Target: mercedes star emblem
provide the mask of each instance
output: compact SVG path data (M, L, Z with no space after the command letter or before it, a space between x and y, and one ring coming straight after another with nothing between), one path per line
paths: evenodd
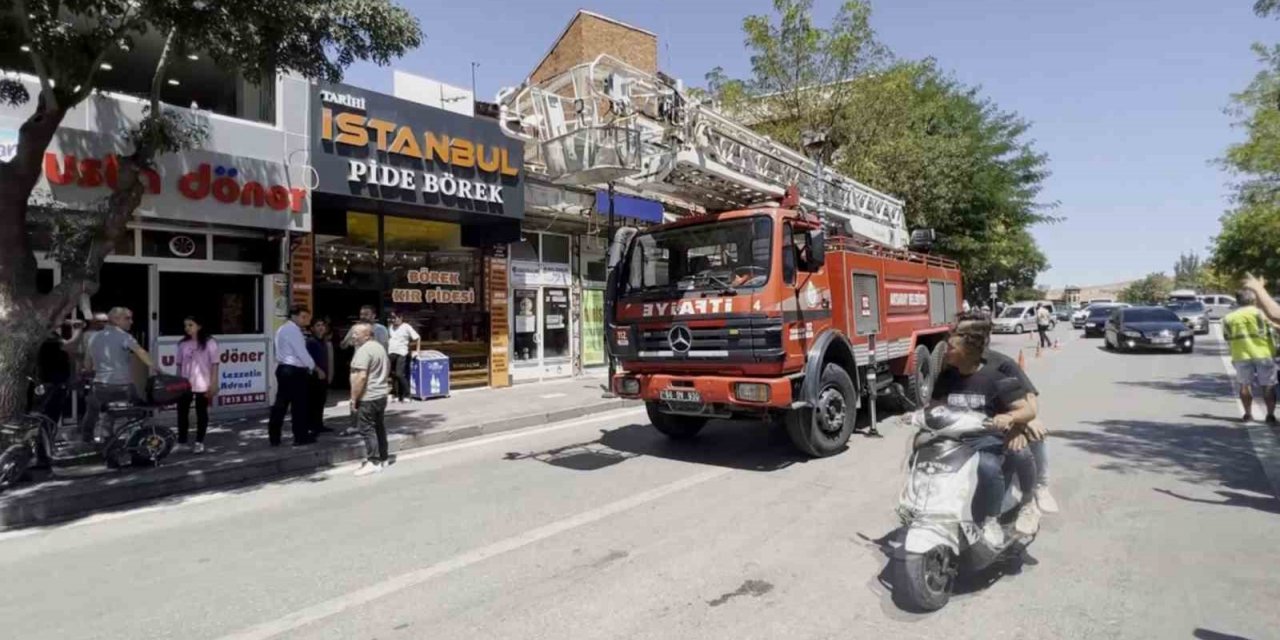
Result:
M676 325L669 331L668 336L669 344L674 352L683 354L688 352L692 343L692 334L688 327L681 325Z

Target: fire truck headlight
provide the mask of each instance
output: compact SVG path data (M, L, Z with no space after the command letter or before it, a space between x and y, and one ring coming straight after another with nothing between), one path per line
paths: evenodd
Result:
M770 395L770 390L768 385L759 383L752 383L740 382L734 384L734 395L738 400L750 402L768 402Z
M626 395L638 395L640 392L640 383L638 379L630 377L619 378L618 385L618 389L621 394Z

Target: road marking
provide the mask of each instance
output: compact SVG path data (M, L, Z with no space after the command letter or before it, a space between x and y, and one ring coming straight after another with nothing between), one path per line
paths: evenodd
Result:
M642 408L627 408L587 417L468 439L457 443L434 445L395 454L398 462L439 455L535 435L539 435L599 422L620 419L644 413ZM238 494L233 491L211 491L181 497L172 503L142 506L113 512L92 515L67 523L39 526L0 532L0 542L51 531L104 523L145 514L168 511L209 502ZM353 461L313 472L309 475L316 477L331 477L349 474L361 462ZM277 485L269 481L264 488Z
M405 573L297 611L275 620L262 623L225 636L221 640L262 640L286 633L427 582L433 579L587 525L721 477L732 472L730 468L717 468L673 482L479 548L429 566Z
M1265 424L1251 424L1246 427L1255 455L1272 487L1274 497L1280 500L1280 440L1270 426ZM1237 384L1236 373L1228 351L1220 356L1224 370L1232 385L1233 393ZM1214 338L1214 344L1223 344L1221 324L1211 325L1210 335ZM1265 415L1265 406L1255 398L1255 406L1251 408L1252 415L1261 415L1256 409L1262 408ZM1243 411L1243 403L1236 397L1233 403Z

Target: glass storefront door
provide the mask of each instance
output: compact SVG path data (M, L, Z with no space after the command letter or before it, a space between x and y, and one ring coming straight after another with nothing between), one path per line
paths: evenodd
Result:
M513 318L513 377L517 380L529 380L570 375L572 352L570 344L571 325L569 289L562 287L527 287L513 290L513 301L515 312Z

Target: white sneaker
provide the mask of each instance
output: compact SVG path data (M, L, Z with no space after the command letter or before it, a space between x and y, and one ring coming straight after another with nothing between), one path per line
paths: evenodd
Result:
M1026 536L1030 536L1037 533L1040 525L1041 513L1034 500L1028 502L1020 508L1015 524L1015 530L1020 534Z
M194 454L202 454L205 450L205 446L200 442L196 442L191 449Z
M1058 504L1050 492L1047 486L1043 485L1036 487L1034 491L1035 500L1037 505L1042 512L1046 514L1055 514L1059 512L1059 508Z
M982 534L984 542L992 549L998 549L1004 546L1005 542L1005 537L1003 529L997 518L992 517L987 519L983 526L983 530Z
M361 465L354 473L355 476L360 477L380 473L383 469L384 465L382 463L372 462L365 460Z

